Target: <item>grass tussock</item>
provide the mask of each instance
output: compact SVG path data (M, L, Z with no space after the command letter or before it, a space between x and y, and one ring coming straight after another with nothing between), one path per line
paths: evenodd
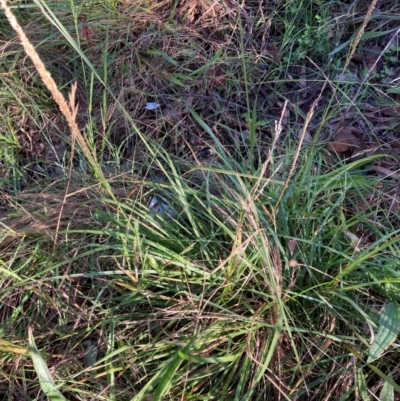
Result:
M91 1L80 4L36 1L31 5L13 5L0 19L1 57L0 174L0 399L102 400L397 400L399 392L398 345L399 316L398 123L396 2L388 4L360 3L307 1L281 2L192 1L132 2ZM21 27L25 54L8 22L14 14ZM48 72L54 81L45 81Z

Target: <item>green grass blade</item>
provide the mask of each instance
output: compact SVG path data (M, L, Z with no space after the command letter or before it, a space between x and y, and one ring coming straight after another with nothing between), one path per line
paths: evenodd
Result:
M36 346L32 332L32 328L29 328L28 335L30 354L33 362L34 368L39 378L39 382L42 390L47 397L52 401L68 401L63 396L56 386L50 373L45 362Z
M357 371L357 384L360 394L361 397L363 401L370 401L370 397L368 395L367 387L365 377L361 368L360 367Z
M164 396L172 385L171 381L174 375L178 369L183 360L178 352L172 360L164 369L161 373L160 377L160 381L153 396L153 401L158 401L162 400Z
M366 363L370 363L379 358L382 353L387 350L390 345L395 341L399 332L400 326L400 306L396 303L392 302L387 305L384 310L380 318L378 332L371 347L369 351L369 356Z

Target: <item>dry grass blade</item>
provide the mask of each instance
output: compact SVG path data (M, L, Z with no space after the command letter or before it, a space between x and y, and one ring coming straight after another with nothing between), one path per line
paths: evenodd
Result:
M69 106L59 89L51 74L47 69L36 50L29 40L25 33L7 4L6 0L0 0L0 4L3 9L8 21L17 34L25 51L35 66L42 80L52 95L60 110L66 119L72 134L78 141L85 156L96 174L111 196L113 196L105 178L100 169L93 153L90 149L81 133L75 120L76 114L76 110L73 105ZM74 88L72 88L72 95L74 92Z
M365 29L369 22L371 18L372 14L376 7L378 0L372 0L362 24L357 33L357 35L353 42L351 47L350 52L346 60L345 65L342 71L346 71L355 52L360 42L361 38L364 33Z
M323 93L328 82L324 82L324 85L316 99L313 102L307 114L303 124L302 130L299 137L299 141L289 173L277 202L276 203L274 208L276 211L278 207L281 200L289 185L289 183L297 167L297 164L303 144L305 138L307 133L308 128L314 114L317 105L320 100Z
M400 27L394 34L388 42L385 47L376 58L374 62L369 68L363 80L359 85L357 91L354 96L353 98L353 102L352 103L354 104L359 95L364 87L365 84L370 77L372 73L372 72L376 70L376 67L380 61L382 57L390 47L394 41L398 36L400 32ZM345 113L346 114L347 114L352 106L352 105L349 105Z

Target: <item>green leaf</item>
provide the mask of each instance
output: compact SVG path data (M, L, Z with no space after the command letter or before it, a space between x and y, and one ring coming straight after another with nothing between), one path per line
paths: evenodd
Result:
M169 63L176 67L179 67L179 63L171 57L165 53L159 50L154 49L152 50L148 50L146 53L149 55L160 56L166 60Z
M373 343L370 348L367 363L370 363L375 360L395 341L400 328L400 307L397 303L391 302L385 308L380 318L378 331Z
M372 364L368 364L367 366L372 370L387 383L393 387L397 392L400 392L400 386L396 383L394 381L390 376L384 374L382 371Z
M399 285L395 285L390 282L386 282L388 283L384 283L383 288L383 294L391 301L400 301L400 289Z
M47 397L52 401L67 401L58 389L54 382L45 362L35 344L31 326L28 329L28 338L30 353L33 363L34 368L39 378L39 382L42 390Z
M395 279L385 276L383 281L372 273L373 272L368 272L368 274L371 278L374 283L374 288L379 294L383 295L391 302L400 301L400 285L399 287L400 279Z
M400 88L396 87L391 88L387 89L387 91L385 92L395 94L400 94Z
M380 393L379 398L381 401L394 401L394 388L390 383L386 382L385 382L383 387L382 388Z
M371 32L365 32L362 36L360 41L387 35L397 30L398 29L397 27L387 31ZM355 35L354 37L348 40L337 47L330 53L330 57L331 56L337 53L348 46L353 42Z
M199 357L190 355L186 353L179 349L178 354L183 360L187 360L194 363L203 364L214 364L229 363L234 361L238 359L240 355L238 354L231 355L227 356L217 357Z
M161 73L160 71L160 76L166 80L171 82L177 85L182 87L186 87L186 84L182 83L174 74L169 74Z
M178 369L183 360L178 353L177 353L170 363L164 368L160 375L160 381L154 393L152 400L155 401L161 401L171 386L172 384L172 379L174 375Z
M361 397L363 401L370 401L370 396L369 398L368 394L365 377L361 368L360 367L357 371L357 384Z
M91 367L95 365L97 361L98 353L98 347L97 347L89 340L83 342L83 345L86 345L86 353L85 357L88 367Z

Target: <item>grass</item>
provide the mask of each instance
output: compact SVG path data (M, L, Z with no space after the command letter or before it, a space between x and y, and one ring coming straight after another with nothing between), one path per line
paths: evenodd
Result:
M1 47L0 184L0 400L105 400L399 400L399 299L398 140L396 116L388 119L384 107L396 111L396 46L390 48L390 60L385 57L385 45L396 41L397 1L384 6L374 14L374 3L303 1L268 4L234 2L131 1L38 2L9 5L57 84L51 94L20 45L5 16L0 17ZM52 98L58 89L67 102L60 112ZM384 74L373 66L379 56L385 62ZM344 147L339 132L352 132Z

